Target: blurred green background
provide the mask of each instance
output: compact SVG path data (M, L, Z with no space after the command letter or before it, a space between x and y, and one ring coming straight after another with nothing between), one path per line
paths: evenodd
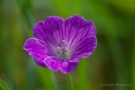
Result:
M82 16L87 20L91 20L94 22L97 29L97 36L98 44L97 48L93 54L88 58L81 61L75 71L71 73L73 80L75 90L135 90L135 0L0 0L0 78L13 90L70 90L68 85L66 76L59 71L54 73L50 70L45 68L38 67L33 60L27 53L27 52L23 50L23 45L27 38L33 37L32 32L32 28L34 24L38 21L43 20L48 16L60 16L64 18L64 19L75 14Z

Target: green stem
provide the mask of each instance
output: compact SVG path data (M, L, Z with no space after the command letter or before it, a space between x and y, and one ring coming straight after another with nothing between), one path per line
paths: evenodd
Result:
M58 87L57 82L56 84L56 79L54 74L55 73L50 70L49 71L51 76L53 87L54 85L54 90L59 90Z
M133 61L132 65L132 69L131 67L132 71L132 83L133 87L132 85L132 90L135 90L135 85L134 87L135 83L135 47L133 47L132 58L132 63ZM133 28L134 30L133 29L134 33L133 42L133 46L135 46L135 17L134 15L133 22L134 20L133 24Z
M3 82L0 78L0 86L5 90L12 90Z
M70 74L68 74L66 75L68 80L68 84L70 85L70 90L74 90L72 78Z

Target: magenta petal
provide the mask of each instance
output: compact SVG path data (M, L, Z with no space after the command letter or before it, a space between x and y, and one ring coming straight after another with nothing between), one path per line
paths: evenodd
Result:
M62 72L66 74L67 74L71 72L77 67L78 63L73 62L63 61L60 67L59 68L61 71Z
M95 36L96 34L96 29L93 22L92 21L88 21L84 20L84 18L77 15L70 17L65 20L64 25L63 31L64 39L65 40L68 42L69 46L71 46L71 47L77 44L81 41L87 37Z
M48 68L49 68L54 71L58 71L60 64L61 66L61 61L57 60L53 60L49 58L46 58L44 62Z
M43 40L43 41L47 39L47 33L44 31L46 31L45 26L43 21L40 21L36 23L33 28L33 33L36 38Z
M23 49L24 47L24 51L25 50L30 54L28 55L32 55L37 65L44 67L46 67L46 65L44 63L44 59L47 57L46 52L47 51L45 47L45 43L42 41L38 39L34 38L32 38L28 39L25 43Z
M62 73L66 73L65 74L72 72L77 66L77 63L75 62L71 62L59 60L53 59L49 58L51 59L47 58L46 59L44 62L48 68L49 68L54 71L58 71L60 69Z
M33 33L35 37L40 39L51 45L58 45L61 40L62 36L62 29L64 20L60 17L56 16L49 16L45 21L44 23L44 21L40 21L37 23L35 25L33 29Z
M86 38L77 45L74 50L73 53L72 57L80 57L81 55L81 58L85 57L89 57L87 56L91 55L92 52L96 49L97 43L96 37L88 37Z

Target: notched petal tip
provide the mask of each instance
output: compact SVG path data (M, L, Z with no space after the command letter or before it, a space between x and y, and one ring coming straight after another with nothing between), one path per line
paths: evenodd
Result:
M51 20L55 19L59 19L63 21L64 19L62 17L58 16L48 16L45 20L45 21L48 20L53 19Z
M62 62L61 66L58 68L60 69L62 73L66 74L70 73L77 67L78 63L73 62L69 62L66 61Z
M55 72L58 71L60 63L60 62L56 60L52 60L51 58L46 58L44 61L45 65L53 71Z
M84 17L80 16L77 14L74 15L69 17L65 19L65 21L68 20L75 20L73 19L80 20L78 19L82 20L85 20Z
M44 21L40 21L36 23L33 28L33 33L34 37L42 40L46 40L46 33L43 31L47 29L46 28Z
M49 16L44 20L46 21L44 21L46 25L51 26L49 27L50 29L53 25L56 26L61 26L64 21L65 20L61 17L57 16Z
M44 62L47 67L53 71L56 72L59 70L63 73L66 74L70 73L76 68L78 63L74 62L62 61L53 59L49 58L51 59L47 58L46 59Z
M41 20L39 21L35 24L33 28L33 32L38 31L38 29L40 29L43 24L44 26L44 21Z

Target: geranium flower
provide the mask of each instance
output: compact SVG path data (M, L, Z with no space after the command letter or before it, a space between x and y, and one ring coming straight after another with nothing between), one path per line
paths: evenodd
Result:
M83 58L90 56L95 49L97 45L96 33L96 29L93 22L91 21L86 21L84 18L77 15L75 15L70 17L65 20L62 18L58 16L50 16L44 21L40 21L36 23L33 29L34 38L31 38L26 41L24 45L24 50L26 50L34 59L37 65L49 68L54 71L62 70L60 71L66 74L71 72L76 68L79 61Z

